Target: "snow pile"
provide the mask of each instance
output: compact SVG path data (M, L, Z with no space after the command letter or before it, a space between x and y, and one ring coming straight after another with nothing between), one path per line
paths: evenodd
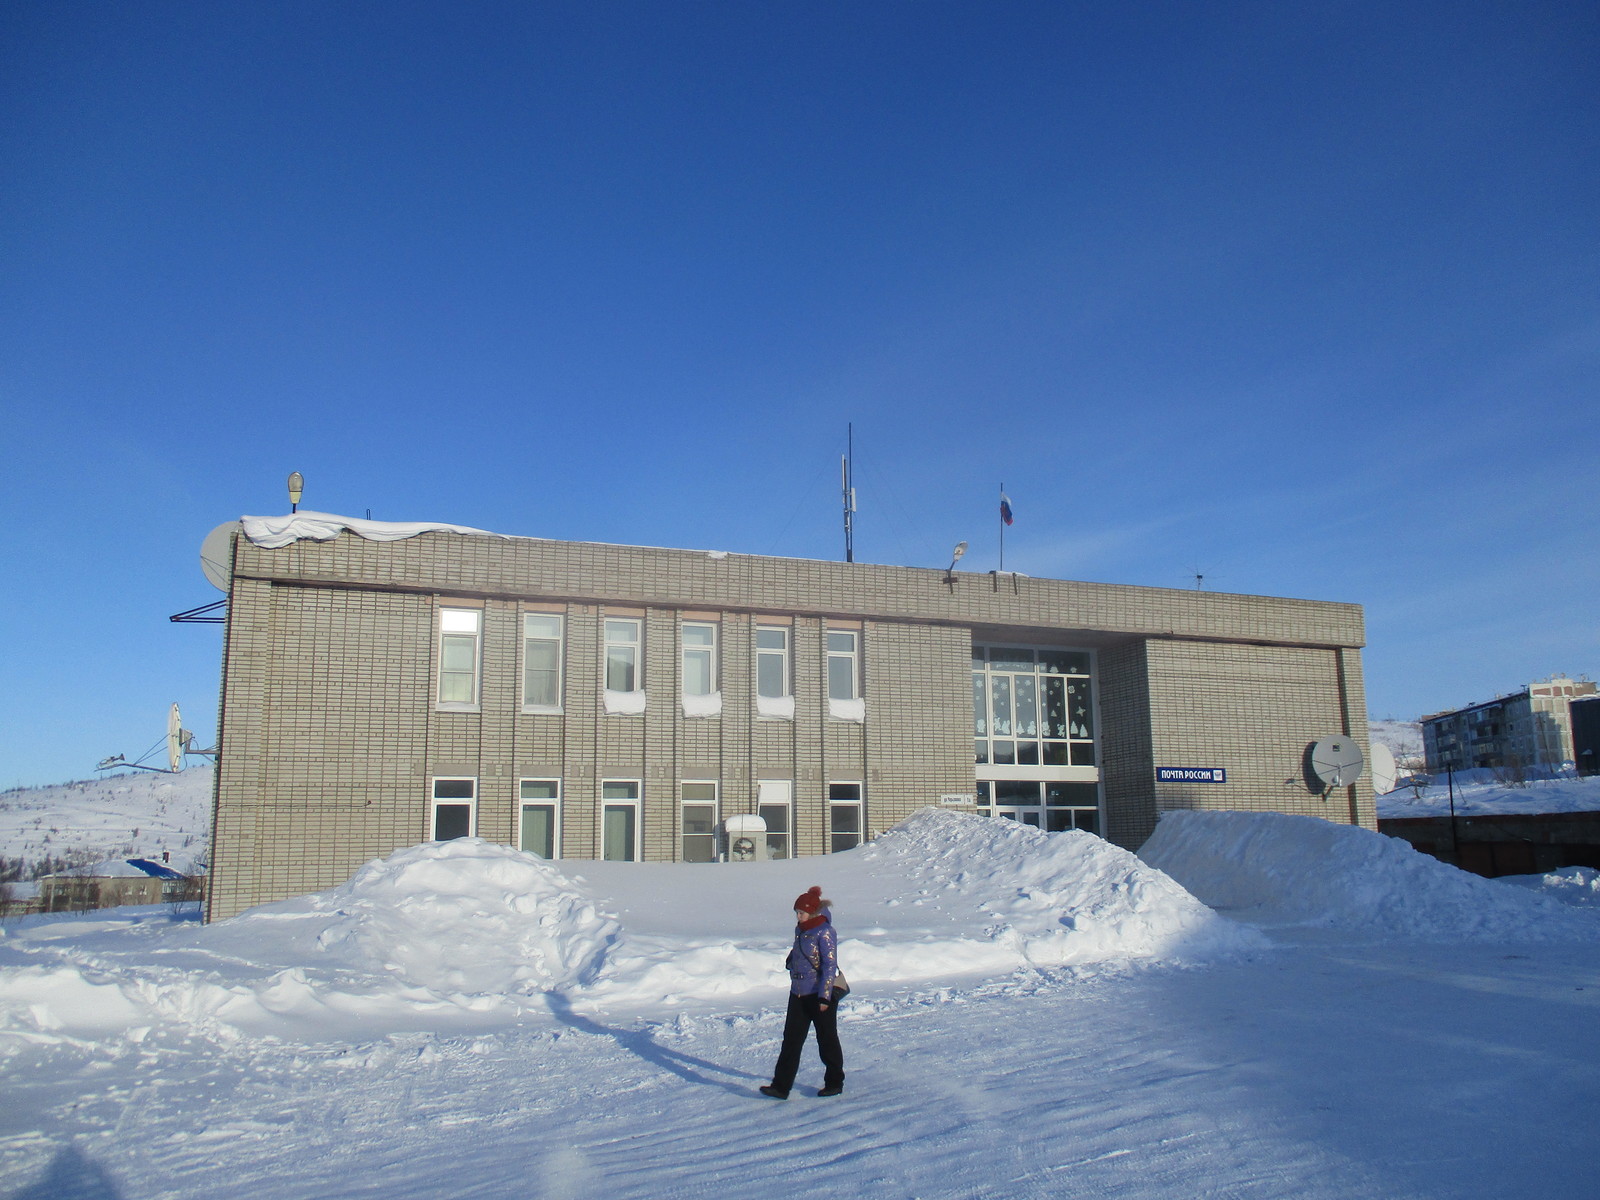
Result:
M925 808L863 848L817 858L762 864L725 864L691 868L648 864L586 864L585 871L624 913L624 929L593 986L569 992L576 1007L641 1007L783 989L788 979L783 964L792 931L791 899L814 882L834 901L840 964L858 993L882 992L887 985L1008 976L1020 970L1131 960L1192 962L1265 945L1261 934L1218 916L1137 857L1085 832L1046 834L1018 823Z
M568 986L592 976L618 928L615 919L603 915L554 865L514 849L475 838L412 847L366 865L345 885L311 898L312 909L336 915L317 938L317 948L347 963L364 962L409 984L442 994L523 994Z
M942 886L991 920L983 936L1015 953L1017 966L1049 966L1124 958L1200 958L1261 945L1257 934L1216 915L1168 877L1126 851L1081 830L1051 835L1019 823L925 808L862 851L863 864L874 873L890 871L917 883Z
M1335 824L1319 818L1266 813L1177 811L1164 814L1154 834L1139 852L1144 861L1168 873L1202 901L1218 909L1254 919L1316 925L1393 936L1446 941L1587 938L1597 933L1593 924L1552 899L1511 890L1417 852L1402 841L1356 827Z
M300 511L280 516L242 516L240 522L244 535L254 544L272 549L285 547L299 540L328 541L347 531L367 540L380 541L402 540L432 532L445 532L471 536L504 537L484 530L451 524L423 522L388 522L367 520L311 511Z
M1541 874L1499 877L1495 882L1516 885L1573 906L1600 908L1600 869L1574 866Z

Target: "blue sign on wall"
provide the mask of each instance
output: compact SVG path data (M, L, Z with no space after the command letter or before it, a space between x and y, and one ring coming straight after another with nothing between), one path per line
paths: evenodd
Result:
M1158 782L1176 783L1181 782L1226 783L1226 770L1222 768L1157 768Z

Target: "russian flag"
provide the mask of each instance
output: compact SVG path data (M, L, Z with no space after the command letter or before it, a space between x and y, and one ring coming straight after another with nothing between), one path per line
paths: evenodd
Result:
M1000 498L1000 515L1005 525L1009 525L1013 524L1013 512L1009 498L1003 491Z

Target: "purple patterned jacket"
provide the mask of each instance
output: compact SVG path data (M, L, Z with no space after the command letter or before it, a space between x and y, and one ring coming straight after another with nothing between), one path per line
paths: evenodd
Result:
M808 930L802 929L797 925L794 943L785 964L791 975L791 994L797 996L813 995L828 1001L838 970L836 952L837 940L829 915L824 910L822 923Z

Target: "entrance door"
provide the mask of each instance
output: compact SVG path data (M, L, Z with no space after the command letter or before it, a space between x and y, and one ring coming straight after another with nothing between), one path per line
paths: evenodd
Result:
M1036 806L1004 805L996 805L995 810L995 815L1005 819L1014 820L1037 829L1043 827L1043 808Z

